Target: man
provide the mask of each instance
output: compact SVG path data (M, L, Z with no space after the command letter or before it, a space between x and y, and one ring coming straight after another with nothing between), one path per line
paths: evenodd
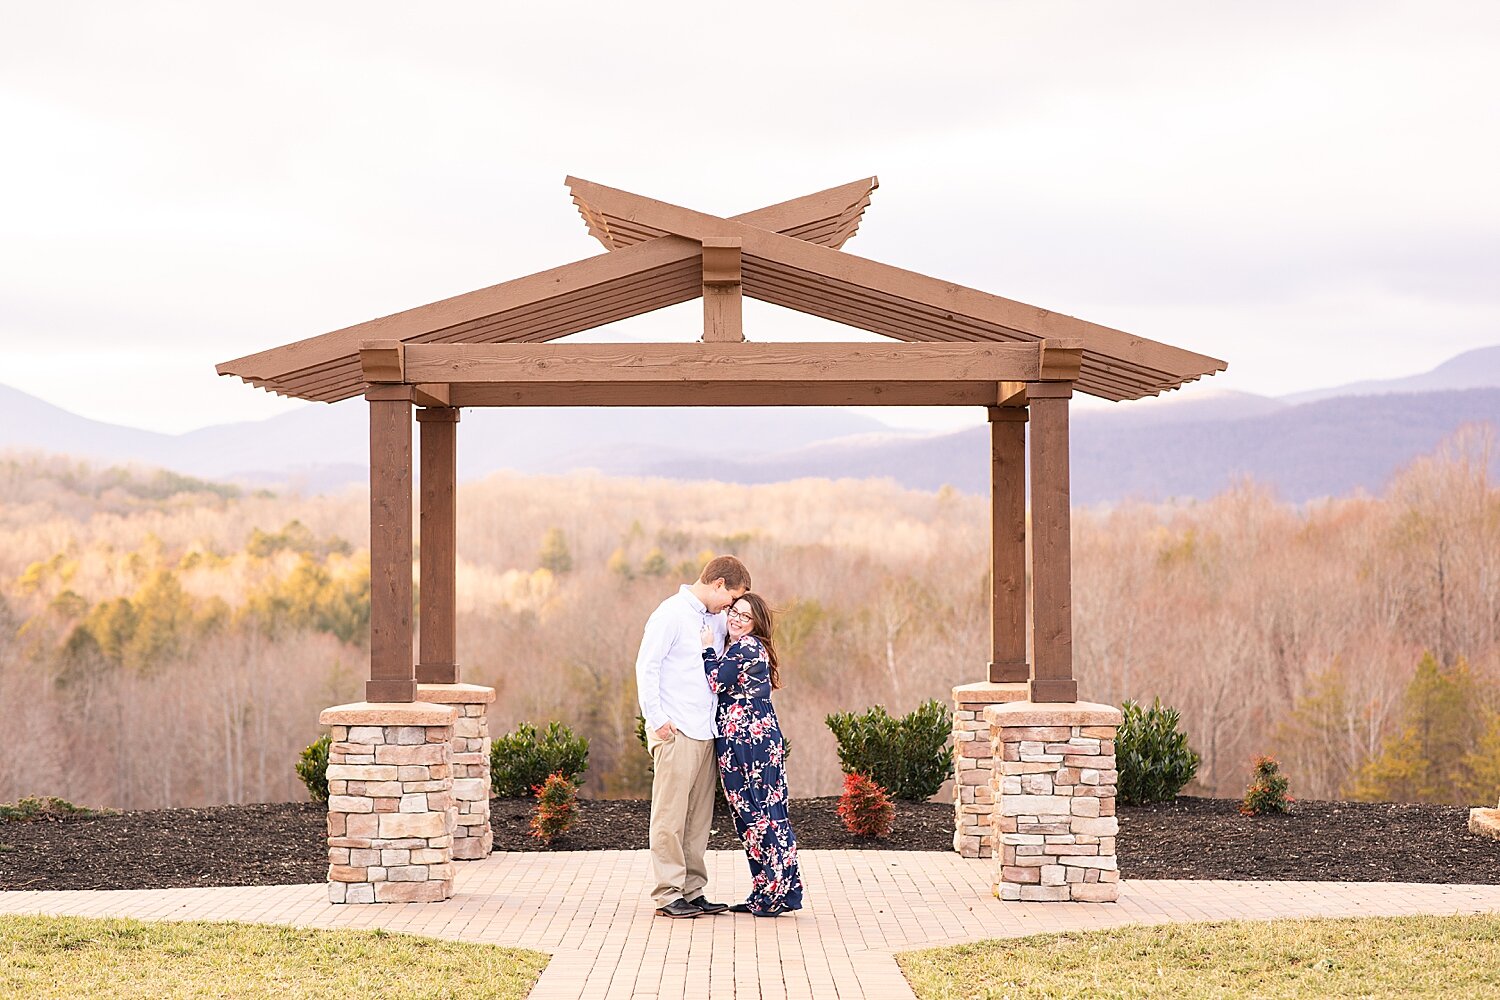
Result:
M727 904L708 902L704 894L707 882L705 854L709 837L718 775L714 746L717 698L708 685L704 670L700 634L705 625L713 631L715 647L722 651L726 630L724 611L750 588L750 574L744 565L734 556L719 556L705 566L697 582L683 586L656 609L647 621L636 665L639 705L646 724L648 749L654 761L649 842L655 886L652 892L659 916L688 918L725 911Z

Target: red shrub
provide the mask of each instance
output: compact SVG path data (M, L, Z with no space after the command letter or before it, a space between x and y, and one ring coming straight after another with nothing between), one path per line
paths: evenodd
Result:
M1289 780L1280 770L1278 762L1271 756L1260 756L1254 759L1254 776L1247 790L1239 811L1244 816L1256 816L1268 813L1286 813L1294 799L1288 794Z
M572 827L577 818L576 803L577 786L561 772L554 772L540 785L532 787L538 801L530 825L531 835L549 845L554 838Z
M862 774L846 774L844 790L840 798L838 813L846 828L856 836L882 838L890 835L894 817L894 808L886 791L872 779Z

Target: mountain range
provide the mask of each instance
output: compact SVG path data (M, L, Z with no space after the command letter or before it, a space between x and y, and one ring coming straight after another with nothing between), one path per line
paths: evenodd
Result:
M1469 422L1500 424L1500 349L1499 345L1463 353L1430 371L1398 379L1361 382L1277 397L1193 387L1165 398L1098 408L1076 408L1072 420L1072 475L1074 502L1087 504L1208 497L1248 475L1293 502L1381 489L1392 474ZM939 435L897 431L871 418L840 409L640 409L469 410L464 413L460 441L460 477L469 481L500 469L543 474L593 468L607 474L756 483L799 478L891 478L910 488L933 490L947 484L970 493L987 490L988 436L983 426ZM83 418L13 388L0 386L0 448L57 452L108 463L139 463L247 485L320 492L366 481L367 420L362 406L313 404L266 420L216 425L172 436Z

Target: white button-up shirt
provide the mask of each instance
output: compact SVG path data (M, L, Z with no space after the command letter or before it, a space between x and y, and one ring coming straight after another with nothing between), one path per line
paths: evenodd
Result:
M717 735L715 720L717 697L707 683L699 632L705 624L713 630L715 650L722 652L726 631L726 619L723 613L711 614L686 584L678 592L661 603L646 622L636 666L639 705L649 731L655 731L669 721L683 734L693 739L708 740Z

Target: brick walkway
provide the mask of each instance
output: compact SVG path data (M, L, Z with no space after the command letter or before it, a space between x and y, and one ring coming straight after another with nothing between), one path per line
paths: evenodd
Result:
M765 920L727 914L683 922L653 918L645 891L646 853L622 852L500 854L459 866L456 897L445 903L330 906L324 886L0 893L0 912L283 923L317 927L378 927L445 938L534 948L554 954L533 998L808 998L912 998L892 956L897 951L976 939L1141 923L1309 916L1500 912L1500 887L1364 883L1128 881L1119 904L999 902L988 893L989 863L936 852L808 851L801 855L810 906L794 916ZM711 852L714 898L740 899L748 889L748 875L740 852Z

